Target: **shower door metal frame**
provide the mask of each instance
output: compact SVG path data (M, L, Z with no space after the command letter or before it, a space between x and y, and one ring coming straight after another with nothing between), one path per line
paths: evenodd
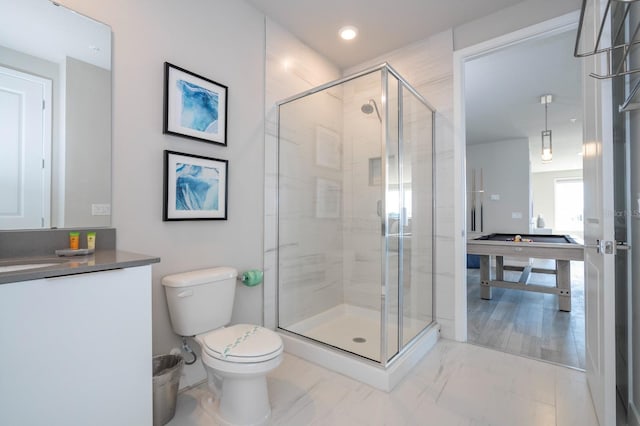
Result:
M410 349L416 341L431 331L436 324L435 286L433 278L435 274L435 235L436 213L435 203L431 202L432 210L431 238L432 288L431 294L432 314L431 322L405 344L402 344L403 332L400 327L403 323L403 277L404 271L402 264L404 253L399 251L404 247L403 238L399 238L398 247L399 253L398 294L398 349L395 355L387 360L388 331L386 317L388 310L388 250L389 244L388 225L388 213L386 205L386 191L382 194L384 208L383 219L385 260L382 264L383 274L381 301L381 321L380 325L381 339L380 361L376 361L324 342L288 330L280 326L280 197L280 109L283 105L372 73L381 71L383 84L382 89L384 104L382 109L384 113L381 132L384 136L384 150L386 155L382 155L382 170L384 170L385 188L388 183L388 163L387 159L389 139L388 130L388 75L390 74L398 80L398 110L399 118L398 161L399 173L401 177L401 139L404 133L402 115L402 93L405 88L431 112L431 154L432 196L435 200L436 188L435 157L435 129L436 109L392 67L385 62L342 78L326 83L276 102L277 113L276 122L276 171L276 268L275 273L276 287L275 307L276 317L276 327L279 331L319 343L325 347L374 366L385 369ZM399 228L401 231L400 235L405 236L402 221ZM404 207L404 197L401 197L400 208ZM400 220L404 214L401 209Z
M404 198L404 175L403 171L404 155L404 88L431 111L431 180L432 198L435 199L436 189L435 155L436 127L436 109L399 74L387 63L380 66L386 66L387 70L398 80L398 114L399 118L398 135L398 173L400 196L399 234L403 237L398 239L398 250L399 254L398 267L398 329L397 338L398 352L387 360L386 351L381 351L381 364L385 367L389 366L411 348L414 342L418 340L432 329L436 324L436 297L433 277L435 276L435 247L436 209L435 202L431 203L432 214L431 227L431 264L432 290L431 294L432 314L431 322L405 344L403 343L404 339L404 226L406 212ZM388 329L387 324L385 320L381 325L381 331L384 335L384 341L388 340ZM385 146L388 151L389 141L389 135L385 135ZM388 232L385 236L387 250L389 238ZM384 287L388 288L389 284L385 279ZM388 169L384 179L388 181ZM388 109L385 105L385 114L388 115ZM388 259L388 251L385 251L385 258ZM388 96L388 84L386 93ZM387 216L385 205L385 216Z
M386 365L387 361L388 335L388 328L387 323L388 319L389 267L389 230L387 225L389 222L389 213L387 207L387 199L389 180L389 168L388 161L390 154L389 137L388 78L388 73L387 68L381 68L381 89L382 109L384 118L381 123L381 133L383 136L383 147L381 147L381 167L383 179L382 203L383 209L383 213L380 219L383 239L382 244L382 255L384 258L381 264L381 275L382 279L381 288L380 313L380 351L379 356L381 365Z

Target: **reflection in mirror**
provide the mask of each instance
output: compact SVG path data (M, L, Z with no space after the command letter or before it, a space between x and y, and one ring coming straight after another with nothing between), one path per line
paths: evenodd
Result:
M0 0L0 79L0 207L0 229L17 229L91 227L110 226L111 219L111 28L47 0Z

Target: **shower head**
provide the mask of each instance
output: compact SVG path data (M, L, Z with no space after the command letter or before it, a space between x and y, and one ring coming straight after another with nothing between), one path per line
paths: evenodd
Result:
M381 116L378 109L377 105L374 99L369 99L368 103L362 105L361 107L361 111L366 114L368 115L372 113L375 110L376 113L380 122L382 122Z
M363 104L361 108L361 111L366 114L371 114L374 110L373 106L369 103L365 104Z

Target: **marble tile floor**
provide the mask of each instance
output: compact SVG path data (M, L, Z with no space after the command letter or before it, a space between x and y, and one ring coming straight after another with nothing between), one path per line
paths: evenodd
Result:
M267 377L273 412L269 425L301 426L306 425L354 425L513 426L598 426L591 402L585 376L583 372L482 347L441 339L434 348L392 392L386 393L286 353L282 364ZM168 426L195 426L218 425L204 407L207 398L206 383L179 393L176 414Z

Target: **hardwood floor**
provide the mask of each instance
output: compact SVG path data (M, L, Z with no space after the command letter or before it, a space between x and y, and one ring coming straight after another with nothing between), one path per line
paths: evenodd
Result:
M468 337L468 342L513 354L526 356L582 369L585 369L585 327L583 262L571 261L572 312L563 312L558 310L557 296L548 294L509 289L493 288L493 300L484 300L479 297L480 269L467 269ZM552 286L555 284L555 275L531 274L530 282ZM553 266L552 260L535 260L533 265L541 267ZM505 271L505 279L517 281L520 273Z

